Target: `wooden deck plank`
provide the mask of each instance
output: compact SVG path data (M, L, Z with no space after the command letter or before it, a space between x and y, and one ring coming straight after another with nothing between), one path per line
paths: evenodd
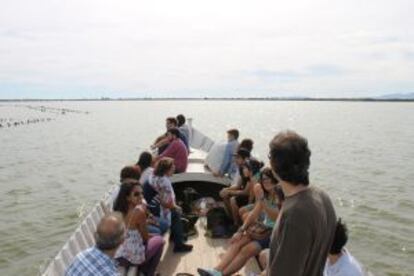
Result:
M225 251L228 246L228 239L212 239L205 236L205 230L198 221L196 225L198 232L198 234L189 238L188 243L194 246L193 251L188 253L173 253L173 243L169 241L169 236L165 235L166 243L163 255L157 270L162 276L170 276L175 275L178 273L189 273L194 275L198 275L197 268L202 267L206 268L213 267L219 262L221 255L225 253ZM241 269L238 274L243 275L249 275L253 273L259 273L260 269L255 258L251 258L248 262L246 266Z

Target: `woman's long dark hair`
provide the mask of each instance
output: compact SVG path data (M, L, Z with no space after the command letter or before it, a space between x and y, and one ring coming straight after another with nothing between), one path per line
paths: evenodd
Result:
M152 165L152 154L146 151L145 151L140 154L139 159L137 163L141 169L141 172L145 171L144 170Z
M113 210L116 211L120 212L125 216L128 212L128 204L127 197L130 196L130 195L132 191L135 186L139 186L139 182L137 180L131 179L127 179L121 184L119 192L117 197L114 203Z

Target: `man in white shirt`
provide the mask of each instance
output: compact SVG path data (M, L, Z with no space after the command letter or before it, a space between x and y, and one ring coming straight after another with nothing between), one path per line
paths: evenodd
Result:
M362 276L363 272L361 266L357 260L352 256L348 250L344 247L348 239L347 228L345 224L341 222L340 218L337 223L334 239L328 257L324 271L324 276Z

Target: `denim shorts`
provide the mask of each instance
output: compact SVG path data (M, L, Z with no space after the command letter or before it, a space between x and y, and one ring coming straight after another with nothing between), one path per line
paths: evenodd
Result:
M254 240L261 248L261 250L268 248L269 248L270 242L270 236L266 238L261 240Z

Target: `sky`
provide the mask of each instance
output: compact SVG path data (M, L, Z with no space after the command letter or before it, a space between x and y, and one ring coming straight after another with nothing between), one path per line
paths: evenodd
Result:
M165 97L366 97L388 94L414 92L414 0L348 0L344 1L326 0L255 1L231 0L188 1L74 0L0 0L0 98L7 99L38 98Z

